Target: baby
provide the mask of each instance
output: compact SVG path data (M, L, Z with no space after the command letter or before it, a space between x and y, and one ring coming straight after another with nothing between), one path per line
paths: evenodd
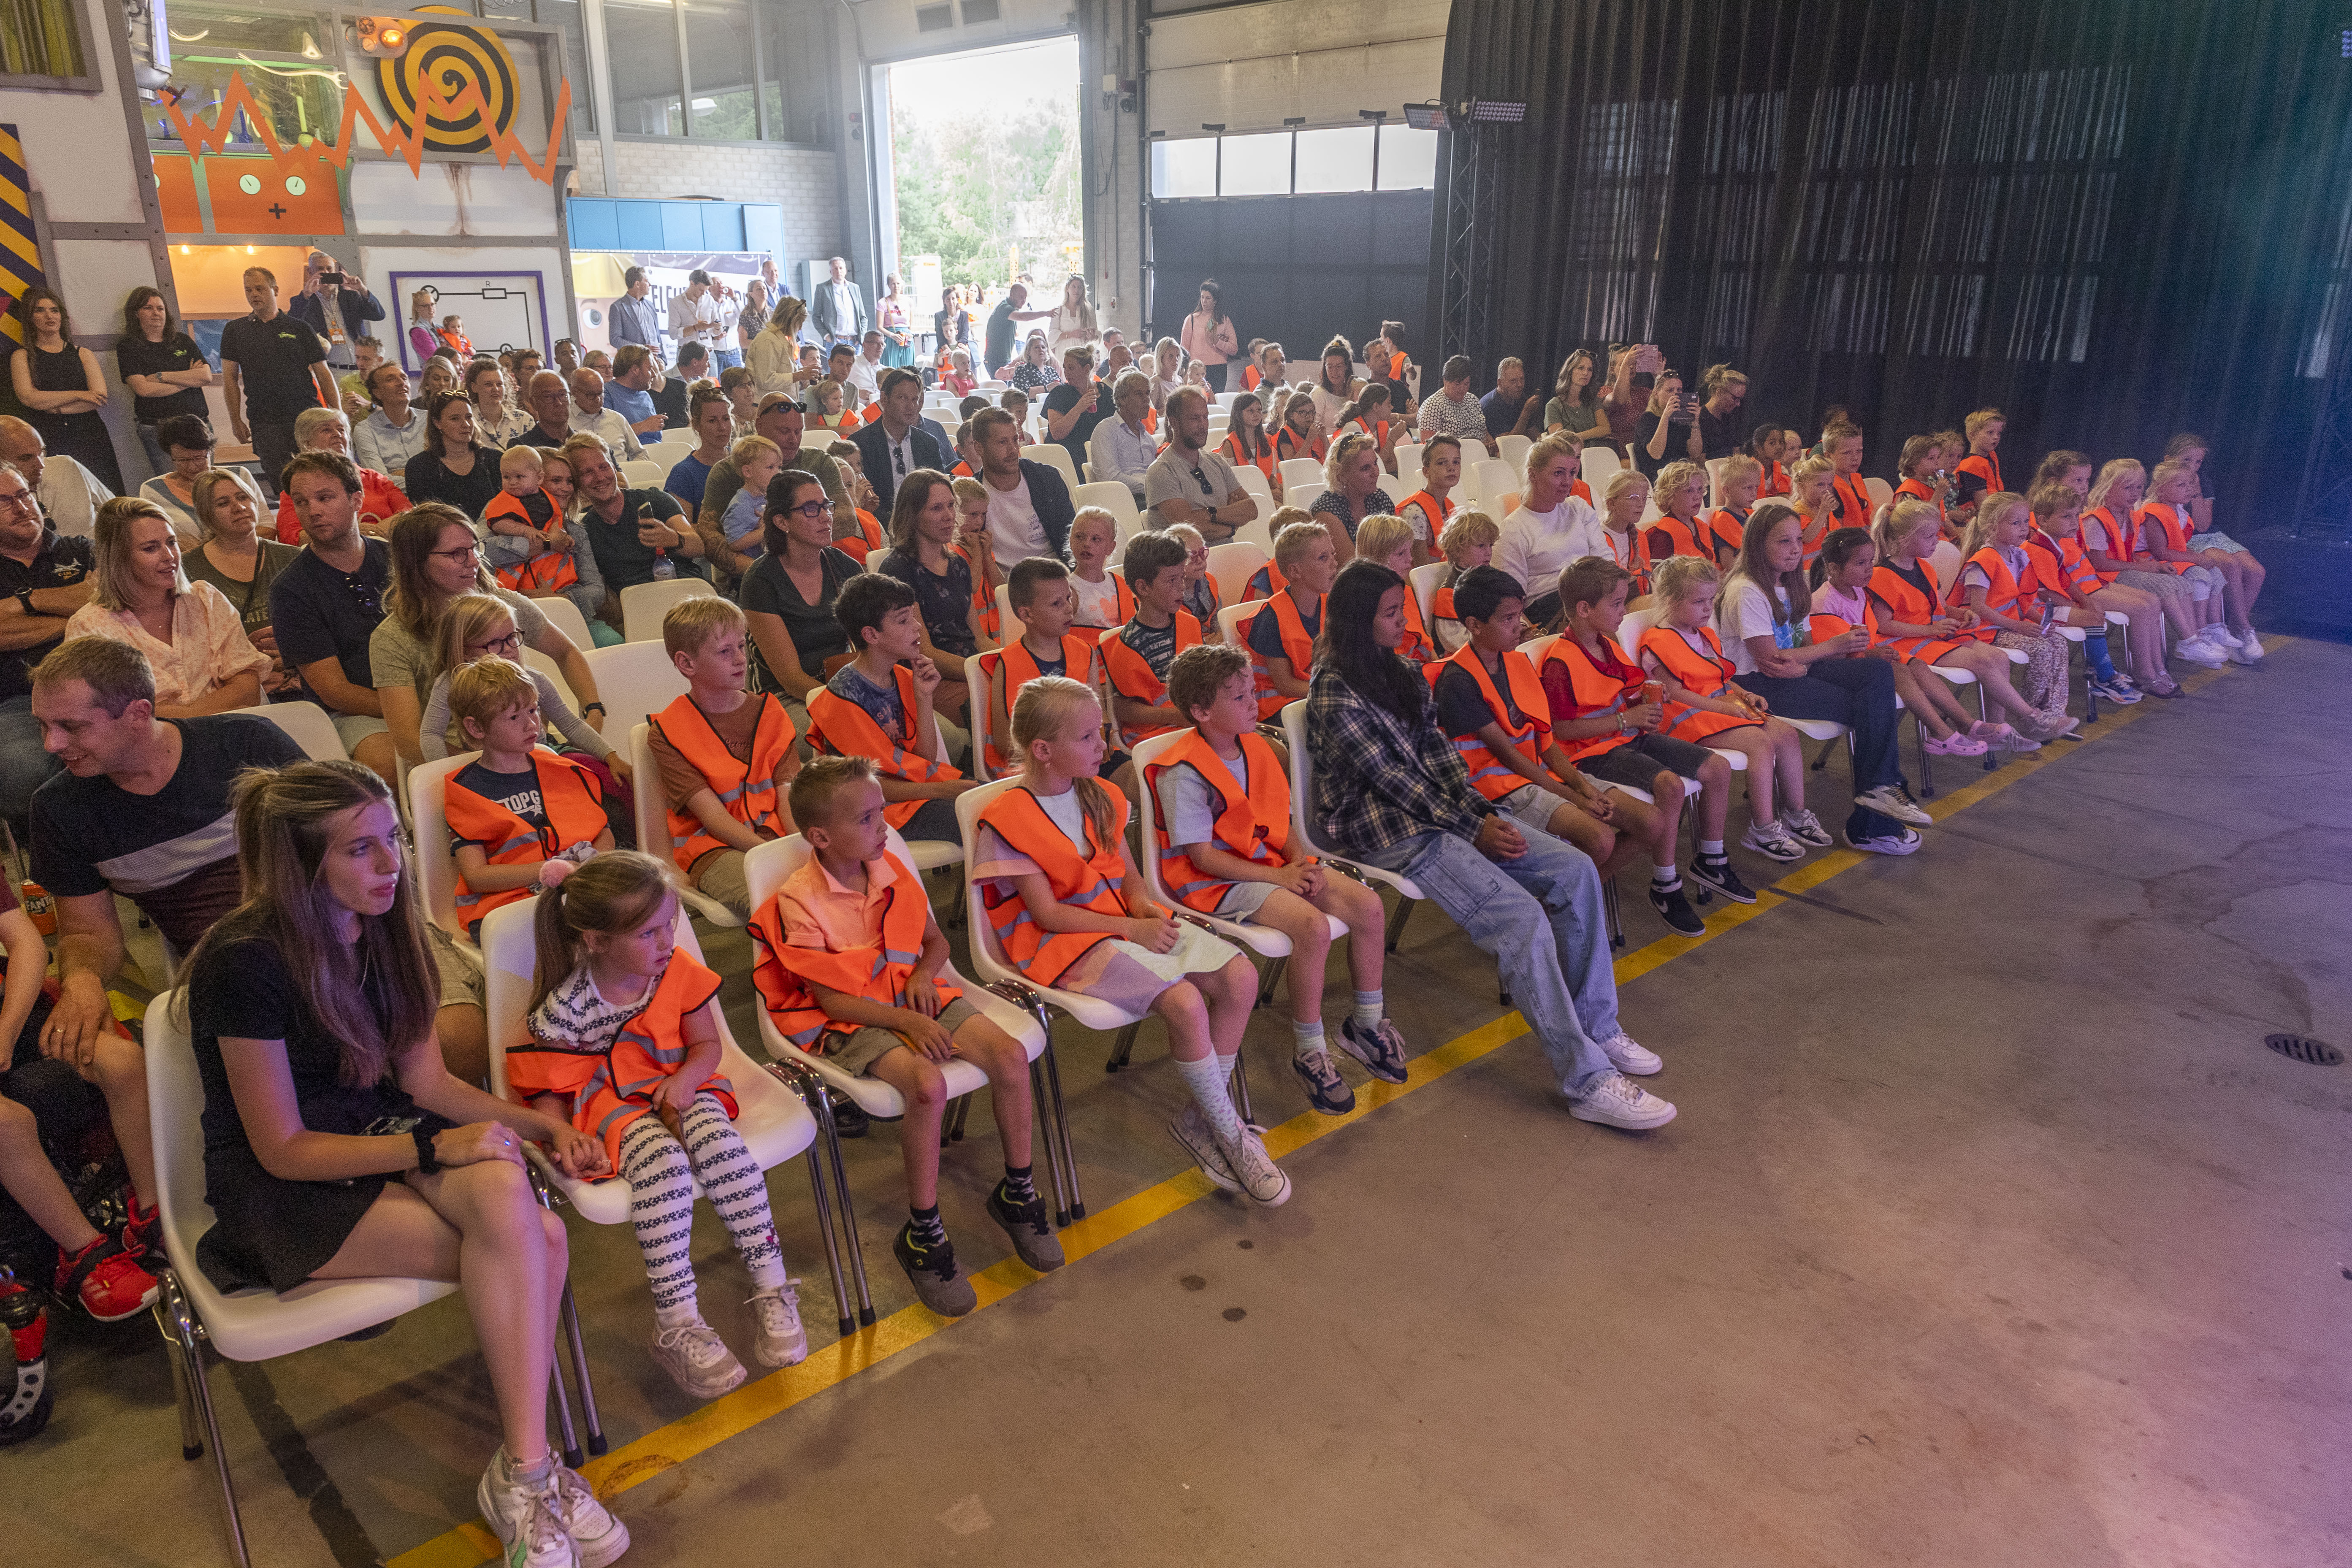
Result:
M757 559L763 552L762 521L769 484L782 469L781 447L765 437L751 435L736 442L729 452L742 479L742 487L728 506L721 525L730 547L747 559Z

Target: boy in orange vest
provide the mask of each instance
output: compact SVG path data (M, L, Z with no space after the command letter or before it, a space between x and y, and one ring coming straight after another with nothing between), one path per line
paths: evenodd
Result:
M1276 539L1275 563L1285 578L1281 590L1245 623L1244 637L1252 653L1261 721L1276 722L1284 705L1307 696L1314 644L1321 630L1324 601L1338 572L1336 548L1326 527L1313 521L1288 524Z
M945 739L934 717L933 699L942 679L935 663L921 652L922 620L914 589L898 579L870 572L847 580L837 595L835 615L858 651L855 658L808 696L809 742L817 751L871 759L879 773L888 823L908 840L961 841L953 797L977 785L950 764Z
M1384 915L1380 899L1367 885L1327 873L1306 846L1289 842L1293 816L1286 760L1255 729L1255 685L1247 656L1231 645L1201 645L1178 656L1167 671L1169 701L1193 725L1192 732L1147 770L1156 803L1157 846L1163 885L1171 900L1190 909L1282 931L1292 942L1288 983L1293 1009L1294 1068L1315 1110L1336 1116L1354 1110L1355 1095L1332 1064L1322 1022L1324 975L1332 943L1328 917L1337 916L1348 929L1354 1008L1342 1026L1339 1047L1384 1083L1404 1082L1405 1043L1383 1009Z
M581 863L615 846L598 780L586 768L538 744L545 726L538 710L539 691L528 670L508 659L490 657L464 667L450 679L449 704L461 733L481 754L447 781L444 804L458 872L456 908L477 942L481 922L493 910L535 892L543 863L555 858Z
M1007 600L1023 634L1008 642L1000 658L991 662L989 683L990 766L1002 771L1007 764L1010 710L1023 687L1043 675L1065 676L1092 689L1096 684L1096 642L1091 635L1072 630L1076 605L1066 565L1050 557L1037 556L1017 563L1007 578ZM1129 761L1124 750L1115 750L1104 758L1097 772L1106 777L1117 774Z
M872 1077L898 1091L906 1105L900 1141L909 1201L909 1219L894 1239L893 1251L924 1305L950 1318L971 1312L978 1300L946 1234L938 1200L940 1125L949 1095L941 1067L959 1057L986 1073L1003 1151L1005 1174L985 1200L989 1215L1006 1230L1024 1263L1041 1272L1059 1268L1065 1259L1032 1178L1033 1110L1026 1051L940 977L950 953L918 872L889 851L885 788L872 758L825 754L813 760L793 781L788 806L814 856L784 882L750 924L759 953L754 983L781 1031L802 1049L853 1075Z
M743 868L746 852L761 843L795 831L784 792L799 768L794 725L778 696L746 692L748 622L739 606L713 595L682 600L665 615L664 646L690 689L652 719L651 747L667 802L672 857L693 888L745 920L751 901Z
M1172 660L1202 640L1202 628L1197 617L1181 608L1189 562L1187 546L1169 532L1156 531L1139 534L1128 546L1124 567L1134 601L1129 620L1101 635L1097 645L1113 692L1114 715L1121 742L1129 745L1182 726L1188 716L1169 697L1166 679Z

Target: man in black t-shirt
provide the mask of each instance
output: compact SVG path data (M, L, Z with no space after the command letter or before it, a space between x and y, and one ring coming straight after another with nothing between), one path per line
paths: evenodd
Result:
M1108 389L1092 378L1093 350L1082 344L1064 353L1064 383L1049 391L1045 403L1046 437L1069 451L1074 471L1083 478L1088 458L1087 443L1097 426L1115 414Z
M42 520L27 479L11 464L0 463L0 814L21 834L35 792L59 770L56 760L42 749L42 731L31 710L30 668L63 640L67 620L90 600L94 553L89 539L61 538Z
M279 310L278 283L270 270L256 267L244 273L244 292L254 314L226 323L219 350L226 368L225 398L235 439L253 444L265 478L274 495L283 465L298 451L292 422L310 406L340 407L341 399L326 364L327 346L311 326Z
M89 636L66 642L35 671L31 704L47 746L67 770L37 791L31 808L31 873L58 900L60 993L44 1034L43 1047L78 1061L87 1059L92 1037L111 1015L105 992L126 955L113 900L118 893L131 900L177 953L184 954L242 896L230 788L242 768L282 766L303 756L286 732L266 719L235 713L171 721L155 717L153 674L143 655L127 644Z
M703 576L704 542L674 495L663 490L629 489L624 486L603 440L583 434L569 440L562 450L573 471L576 495L584 504L574 526L589 544L610 595L599 616L616 628L620 626L619 594L627 586L656 580L656 563L667 559L677 575Z
M285 665L299 674L306 692L330 713L348 754L397 785L397 758L371 670L370 641L384 613L383 599L390 575L390 551L384 541L363 536L357 517L363 487L358 470L341 452L305 452L287 467L285 483L305 538L305 548L270 584L269 602L273 633Z

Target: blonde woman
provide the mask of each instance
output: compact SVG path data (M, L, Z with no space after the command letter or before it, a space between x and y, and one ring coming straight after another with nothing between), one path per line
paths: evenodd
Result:
M797 395L798 332L807 315L804 302L789 295L780 299L765 324L751 339L746 350L746 366L751 370L757 393L761 398L776 392Z
M1062 302L1049 313L1047 343L1049 358L1057 363L1073 348L1091 346L1100 334L1095 310L1087 298L1085 279L1074 272L1066 279Z
M1334 438L1325 460L1326 490L1312 502L1311 512L1329 529L1342 565L1354 557L1353 539L1358 526L1368 516L1394 513L1394 504L1381 487L1381 462L1378 444L1372 436L1358 428Z
M298 683L280 660L271 625L270 589L277 577L300 558L299 548L261 537L257 528L262 503L243 470L212 468L195 476L191 510L197 527L197 543L184 555L183 565L191 582L213 585L237 611L243 629L254 647L270 659L270 668L262 675L264 695L271 695Z
M156 679L155 714L164 718L192 718L257 704L270 660L245 634L237 609L210 583L191 584L184 572L178 538L161 507L139 498L114 498L100 506L93 533L92 600L70 618L66 637L95 636L130 644L146 656Z

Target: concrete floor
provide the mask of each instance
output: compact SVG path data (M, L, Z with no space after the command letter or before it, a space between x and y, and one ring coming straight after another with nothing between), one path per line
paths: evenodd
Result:
M1868 860L1675 956L1625 985L1628 1025L1669 1061L1654 1086L1683 1108L1670 1129L1637 1139L1568 1119L1522 1037L1290 1153L1296 1196L1274 1212L1178 1190L1164 1217L714 1446L641 1350L651 1317L627 1234L573 1224L577 1282L608 1430L617 1447L669 1424L682 1463L639 1451L614 1498L642 1563L919 1563L2290 1565L2352 1562L2342 1211L2352 1069L2307 1067L2263 1050L2265 1032L2304 1030L2352 1047L2352 807L2342 787L2352 648L2303 642L2045 761L2012 764L1908 861ZM378 1340L212 1373L259 1563L327 1563L473 1562L445 1532L470 1517L491 1411L459 1304L417 1311ZM66 1322L57 1335L58 1418L37 1443L4 1454L5 1563L213 1563L227 1558L209 1465L180 1461L168 1373L150 1328ZM1060 1048L1091 1209L1098 1217L1183 1169L1160 1126L1179 1098L1151 1032L1128 1074L1099 1073L1107 1042L1065 1026ZM1493 1021L1491 964L1425 908L1391 963L1390 1005L1418 1050ZM898 1207L896 1130L847 1146L877 1305L887 1318L912 1300L887 1251ZM996 1155L984 1106L947 1165L946 1215L975 1268L1008 1250L979 1208ZM818 1354L801 1377L835 1360L828 1290L798 1168L772 1183ZM1299 1114L1276 1014L1252 1026L1261 1121ZM740 1274L704 1215L705 1302L731 1342L747 1343ZM1633 948L1663 934L1627 879ZM1844 784L1834 765L1812 802L1833 823ZM1947 794L1985 776L1948 763Z

